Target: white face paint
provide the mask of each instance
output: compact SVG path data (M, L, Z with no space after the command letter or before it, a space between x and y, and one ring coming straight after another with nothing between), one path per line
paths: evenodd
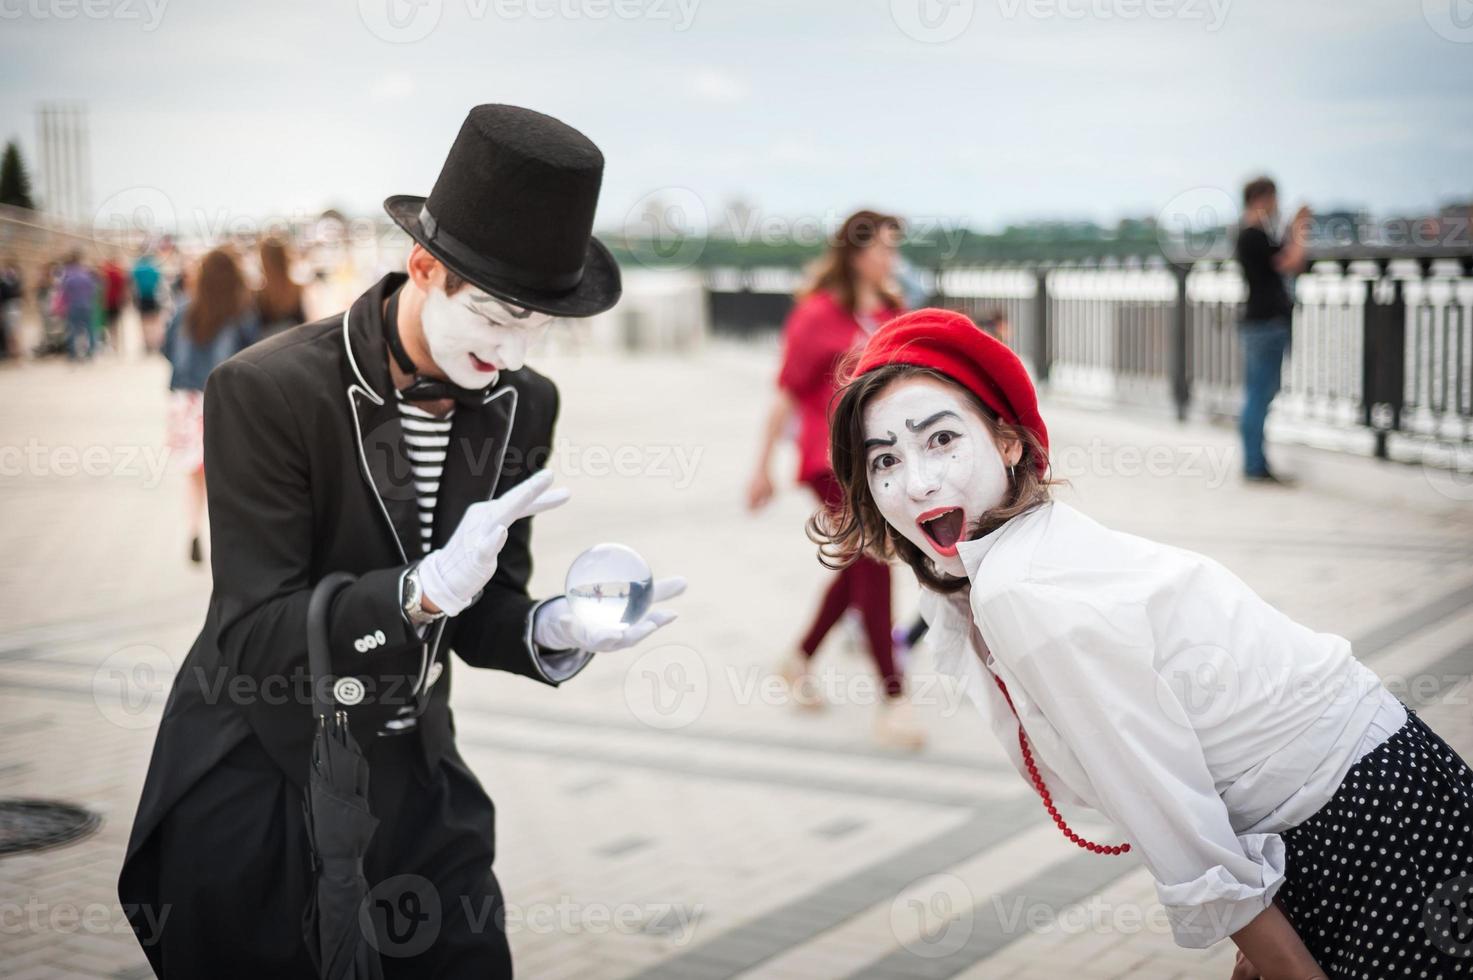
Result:
M478 389L493 383L501 370L517 370L523 366L527 347L543 333L553 317L543 313L528 311L467 285L448 297L440 287L432 287L426 297L421 316L425 340L435 364L449 380L462 387Z
M969 524L1003 501L1008 487L1007 465L981 413L956 385L927 377L914 377L893 383L865 406L863 419L868 487L880 513L895 531L921 549L941 571L961 578L967 574L955 548Z

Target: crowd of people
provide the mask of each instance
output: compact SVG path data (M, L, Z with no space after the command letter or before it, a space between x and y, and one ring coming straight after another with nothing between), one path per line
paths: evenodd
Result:
M121 324L129 308L136 314L145 352L168 355L169 323L189 304L195 271L203 267L204 256L189 257L166 236L141 248L130 261L111 248L93 255L80 247L59 255L30 276L12 256L0 257L0 358L62 356L81 363L101 354L122 352ZM224 250L245 281L252 280L251 305L264 336L305 320L304 289L294 278L289 245L274 237L261 241L247 264L230 248ZM31 351L24 351L23 318L28 299L32 301L41 326L40 339Z
M206 505L203 441L203 395L206 379L216 366L254 342L307 320L304 288L293 276L291 249L276 237L260 241L249 271L233 247L217 247L192 260L166 239L142 249L127 267L110 253L91 263L76 249L44 267L33 289L42 324L41 341L33 353L39 356L60 355L77 364L107 353L122 354L121 320L130 305L135 312L146 354L163 356L171 364L165 438L175 464L187 474L184 517L189 540L189 560L203 563L202 528ZM20 356L22 308L28 297L26 280L17 262L0 261L0 319L4 332L3 350L6 357Z

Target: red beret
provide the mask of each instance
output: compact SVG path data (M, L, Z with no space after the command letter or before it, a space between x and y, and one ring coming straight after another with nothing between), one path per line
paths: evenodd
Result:
M1002 420L1032 431L1047 451L1048 433L1039 412L1035 388L1021 360L1007 345L988 334L962 313L934 308L919 309L888 321L871 335L855 368L855 376L895 363L935 369L971 391ZM1036 462L1040 475L1047 471L1048 461L1044 457Z

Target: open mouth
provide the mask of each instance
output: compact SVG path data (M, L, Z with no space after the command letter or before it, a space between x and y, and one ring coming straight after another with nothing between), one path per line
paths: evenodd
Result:
M952 556L956 554L956 546L962 535L964 527L964 513L960 507L950 507L927 511L918 517L917 523L940 555Z
M480 358L473 353L468 354L474 368L478 371L485 373L492 373L497 371L498 369L495 365Z

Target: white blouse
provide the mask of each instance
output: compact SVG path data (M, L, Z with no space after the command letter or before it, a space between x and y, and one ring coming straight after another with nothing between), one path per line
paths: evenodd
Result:
M1279 833L1304 821L1331 798L1350 766L1406 722L1405 709L1372 672L1353 657L1346 638L1305 628L1267 603L1224 566L1202 555L1106 528L1067 504L1054 501L957 548L971 582L970 595L943 596L923 589L921 607L940 670L959 678L1026 781L1016 733L1020 718L1042 777L1055 801L1090 806L1114 821L1153 875L1179 945L1200 949L1242 928L1270 903L1283 878L1286 858ZM1017 712L1016 719L988 671L1004 680ZM1089 835L1105 845L1119 840Z

